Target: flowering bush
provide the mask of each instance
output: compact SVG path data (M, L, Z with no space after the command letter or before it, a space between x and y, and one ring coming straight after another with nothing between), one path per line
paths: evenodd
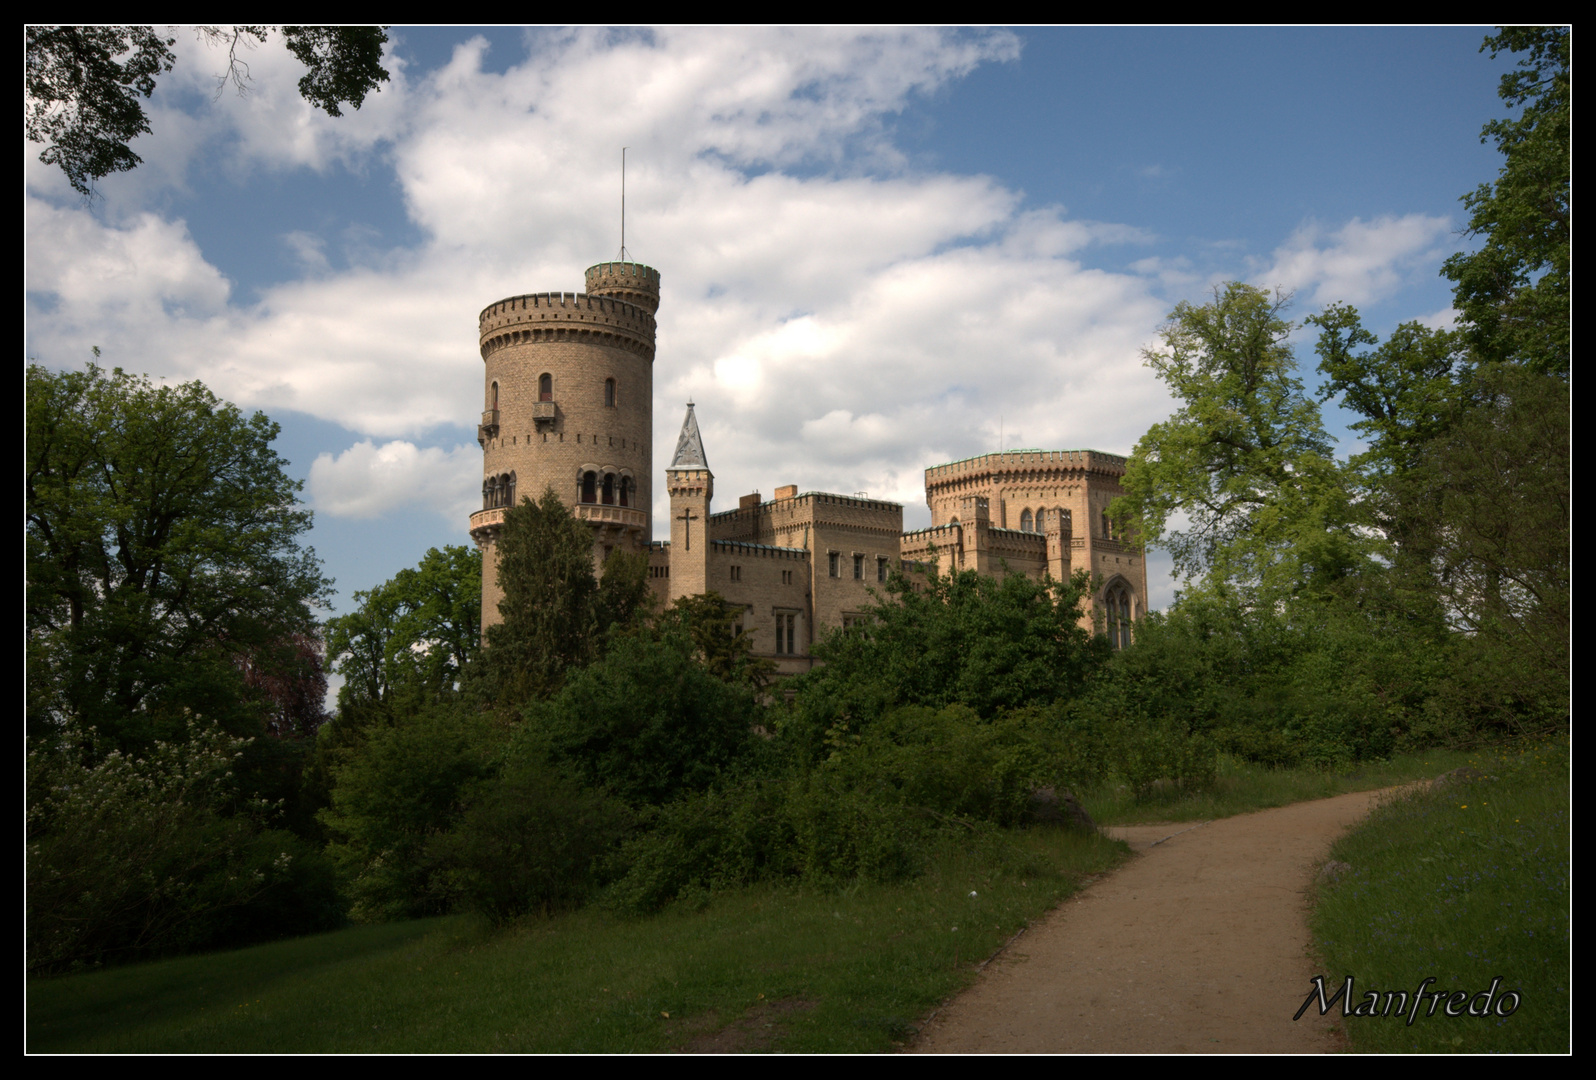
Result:
M115 750L99 755L87 733L70 725L28 752L27 863L27 962L30 971L51 971L256 938L289 929L319 929L341 917L325 862L292 834L264 827L275 807L253 799L229 816L220 810L235 799L231 772L247 741L227 735L213 725L191 719L187 741L156 744L139 758ZM289 909L274 916L257 910L264 900ZM306 901L315 910L306 921Z

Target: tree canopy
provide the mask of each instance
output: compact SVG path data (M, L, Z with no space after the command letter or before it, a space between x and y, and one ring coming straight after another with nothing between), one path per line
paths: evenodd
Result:
M1482 130L1481 142L1494 141L1506 159L1495 184L1484 184L1461 199L1471 214L1466 234L1486 240L1480 251L1453 255L1441 272L1454 283L1459 322L1482 360L1514 360L1542 372L1567 374L1570 362L1571 214L1571 28L1563 27L1505 27L1485 40L1480 51L1522 53L1515 70L1502 76L1498 95L1518 116L1489 121Z
M472 547L430 548L417 567L401 570L394 578L370 590L354 593L357 610L327 621L327 652L346 681L338 696L342 707L364 701L386 705L396 696L419 700L434 698L453 688L480 647L481 554Z
M248 418L197 382L170 386L90 364L84 371L56 373L31 364L27 371L26 514L29 722L76 720L128 748L183 730L189 713L204 713L243 735L259 732L269 712L267 692L249 687L249 674L299 666L302 636L317 633L312 608L327 602L332 588L312 550L299 545L312 516L296 502L302 484L285 473L286 462L270 446L280 428L259 412Z
M487 629L486 665L500 703L513 707L555 692L563 682L568 671L587 665L601 654L604 637L611 627L626 624L648 601L646 558L617 550L606 560L602 584L595 573L592 529L576 518L550 487L535 504L529 497L507 510L495 548L497 578L504 596L499 605L502 622Z
M25 29L25 135L28 140L46 145L39 160L61 167L75 191L90 198L95 182L115 172L131 170L142 161L127 143L152 129L139 98L152 96L158 78L173 68L175 39L149 26L30 26ZM289 51L309 69L298 85L304 100L337 118L346 104L358 109L367 95L390 77L379 61L387 36L382 26L285 26L278 28ZM203 38L229 42L229 71L220 78L223 84L230 79L242 90L249 75L236 54L241 41L266 42L270 28L264 26L196 27Z
M1144 350L1143 359L1170 388L1181 405L1171 419L1152 426L1133 450L1123 485L1127 493L1112 510L1151 543L1161 543L1173 554L1176 574L1222 589L1235 587L1287 593L1306 582L1340 574L1356 559L1358 546L1347 505L1348 497L1316 404L1305 394L1288 337L1294 325L1282 316L1291 299L1236 281L1216 289L1211 304L1178 303L1162 330L1163 346ZM1170 520L1183 513L1189 525L1171 532Z
M831 633L813 650L824 665L794 680L800 700L829 715L878 711L890 706L914 705L938 708L962 703L988 719L1001 711L1066 699L1076 694L1108 651L1107 641L1080 626L1083 602L1091 587L1083 571L1067 582L1036 581L1021 574L1008 574L1000 579L962 570L941 574L934 568L921 589L902 573L893 574L878 602L866 608L866 623Z

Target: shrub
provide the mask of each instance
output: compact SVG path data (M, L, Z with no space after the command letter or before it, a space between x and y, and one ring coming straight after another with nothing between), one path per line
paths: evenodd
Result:
M28 754L27 930L29 970L51 971L329 928L341 921L342 913L325 859L291 834L262 827L275 808L255 801L230 817L218 812L232 797L231 771L246 741L192 720L186 742L158 742L141 758L114 751L98 757L84 732L68 727L49 743L33 747Z
M500 774L479 783L453 828L430 841L428 856L442 866L447 890L462 907L482 913L498 924L531 911L568 908L580 905L596 886L599 860L625 833L631 817L623 805L566 777L537 756L524 756L507 764Z

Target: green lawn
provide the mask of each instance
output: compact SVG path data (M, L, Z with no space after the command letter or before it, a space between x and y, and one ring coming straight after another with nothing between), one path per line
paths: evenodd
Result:
M1353 868L1337 883L1322 888L1312 923L1330 993L1353 975L1357 1005L1372 991L1379 993L1381 1016L1354 1015L1343 1020L1353 1049L1371 1052L1515 1052L1564 1053L1570 1051L1570 810L1567 742L1551 742L1474 754L1467 763L1478 777L1408 794L1385 804L1335 846L1331 856ZM1394 1017L1397 1001L1384 997L1389 993L1417 994L1426 977L1436 980L1424 992L1483 994L1497 981L1497 995L1519 994L1518 1008L1493 1003L1490 1016L1428 1014L1429 1002L1410 1024Z
M27 1044L30 1051L211 1052L628 1052L678 1048L807 1051L883 1051L906 1038L919 1018L966 983L980 960L1075 889L1080 878L1106 869L1124 857L1124 845L1049 829L1010 834L1030 854L1028 870L1004 870L992 859L949 849L925 877L896 887L864 884L839 889L764 886L718 895L697 911L678 906L646 920L619 918L595 909L525 922L499 933L464 917L365 927L242 950L32 982L28 989Z

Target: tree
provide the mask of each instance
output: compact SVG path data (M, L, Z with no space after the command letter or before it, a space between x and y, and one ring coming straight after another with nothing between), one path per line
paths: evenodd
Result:
M606 562L602 585L593 572L593 535L549 487L536 504L529 498L507 510L496 545L497 578L504 595L499 607L503 621L487 630L486 665L501 703L513 707L557 691L568 671L588 664L600 654L607 631L632 619L647 603L646 558L616 550Z
M433 699L453 689L480 647L481 554L463 545L429 549L417 567L401 570L393 579L373 589L353 594L359 609L327 622L328 653L346 682L339 695L341 707L364 701L387 706L396 695L416 702Z
M1484 247L1472 254L1458 253L1446 261L1441 273L1454 283L1459 320L1480 360L1523 362L1538 371L1566 375L1570 364L1571 210L1571 29L1567 27L1507 27L1485 40L1480 51L1524 53L1515 70L1501 77L1499 95L1509 107L1523 109L1517 118L1493 120L1482 129L1481 142L1493 139L1507 159L1494 185L1483 185L1461 199L1471 213L1466 235L1485 237Z
M523 741L546 745L556 758L572 765L586 782L633 803L664 803L686 790L703 790L718 779L758 740L752 731L760 715L754 693L747 685L727 682L710 674L698 660L688 635L671 629L662 635L630 635L617 640L607 654L590 666L570 673L558 694L528 707Z
M126 144L151 130L139 97L151 97L158 77L172 69L174 39L146 26L31 26L25 29L25 135L30 141L47 144L39 160L60 166L74 189L89 199L95 182L112 173L134 169L142 160ZM345 103L359 109L366 95L390 77L379 61L387 38L384 27L281 26L285 47L310 70L298 83L302 98L338 118ZM197 27L202 37L229 41L229 71L220 80L232 80L242 93L248 74L236 51L241 40L267 41L269 28L264 26Z
M1109 652L1107 641L1080 626L1083 600L1090 594L1090 582L1082 571L1067 582L1034 580L1018 573L999 579L964 570L943 575L934 570L921 589L896 572L878 602L866 608L866 623L828 635L813 651L825 665L794 680L799 711L809 723L833 726L837 731L861 729L892 706L924 706L936 709L955 704L967 705L987 720L1004 710L1049 703L1074 696Z
M1236 282L1215 289L1213 302L1200 307L1180 302L1162 329L1163 347L1144 350L1143 357L1182 403L1173 417L1150 428L1134 449L1123 483L1126 493L1110 512L1151 543L1161 543L1172 553L1176 572L1188 580L1201 578L1218 591L1234 588L1278 596L1336 579L1359 562L1361 545L1354 529L1343 476L1333 460L1317 407L1304 393L1288 337L1294 326L1282 316L1291 298ZM1168 523L1177 513L1186 516L1189 527L1171 533Z
M311 607L326 603L332 588L313 552L298 543L311 526L311 514L296 503L302 484L287 477L284 460L270 447L280 428L259 412L248 418L197 382L168 386L91 364L82 372L55 373L31 364L27 371L27 436L25 473L29 722L36 729L70 720L96 730L125 749L180 732L190 714L204 714L238 734L257 734L269 712L246 678L246 671L291 661L277 646L316 629Z
M752 656L753 636L742 630L743 610L740 605L729 605L718 592L712 590L699 595L679 597L671 606L668 617L680 626L694 644L700 661L710 674L725 681L745 683L757 691L762 691L773 679L777 668L771 660Z

